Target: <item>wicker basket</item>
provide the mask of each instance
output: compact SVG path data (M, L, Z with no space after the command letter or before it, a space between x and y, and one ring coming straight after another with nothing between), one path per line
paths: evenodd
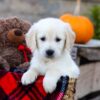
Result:
M74 79L70 78L69 81L68 88L66 90L65 94L63 98L63 100L74 100L75 90L76 83L76 79Z
M75 93L76 83L77 79L71 78L69 80L68 88L66 90L65 94L63 98L63 100L74 100ZM74 61L77 62L77 48L75 46L72 50L71 54Z

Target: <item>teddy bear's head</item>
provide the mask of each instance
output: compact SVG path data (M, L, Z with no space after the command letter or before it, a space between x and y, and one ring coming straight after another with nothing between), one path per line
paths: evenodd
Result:
M21 48L21 49L19 49L20 45L23 46L22 45L26 46L25 39L25 35L30 27L31 24L25 21L19 19L15 17L16 18L2 19L0 21L0 66L4 67L8 67L4 69L6 69L9 70L10 68L18 66L23 63L25 62L23 53L22 51L22 46ZM28 54L27 54L28 56L30 55Z
M23 33L21 29L13 28L15 29L10 29L10 30L5 32L0 35L0 46L3 48L11 46L12 48L12 46L16 47L21 44L25 44L25 33Z
M17 45L22 43L25 42L25 33L23 33L21 29L13 29L9 31L8 30L7 36L8 40L12 43L17 44Z

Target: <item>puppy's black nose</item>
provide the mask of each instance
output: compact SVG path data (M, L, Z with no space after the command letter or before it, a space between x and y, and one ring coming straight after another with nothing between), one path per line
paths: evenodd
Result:
M47 58L48 57L52 57L54 53L54 52L55 51L50 49L46 51Z

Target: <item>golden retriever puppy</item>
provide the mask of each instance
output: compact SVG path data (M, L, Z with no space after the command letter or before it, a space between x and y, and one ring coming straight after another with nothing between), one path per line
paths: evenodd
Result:
M29 69L23 75L21 81L23 85L27 85L30 84L35 81L38 75L43 75L45 76L43 80L43 86L46 92L48 93L52 93L55 89L57 85L57 83L61 76L66 76L66 75L70 77L71 78L77 78L79 75L79 69L72 59L70 53L72 46L73 48L75 38L75 34L68 23L65 23L59 19L55 18L45 18L47 19L43 19L32 25L27 34L26 35L26 41L27 45L31 50L33 54L33 56L31 60Z

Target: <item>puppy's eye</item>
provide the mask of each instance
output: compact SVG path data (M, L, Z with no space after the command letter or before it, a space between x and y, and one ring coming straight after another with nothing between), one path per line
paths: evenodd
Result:
M57 37L55 40L56 42L60 42L61 40L61 39Z
M44 37L39 38L42 40L40 41L45 41L47 39Z

